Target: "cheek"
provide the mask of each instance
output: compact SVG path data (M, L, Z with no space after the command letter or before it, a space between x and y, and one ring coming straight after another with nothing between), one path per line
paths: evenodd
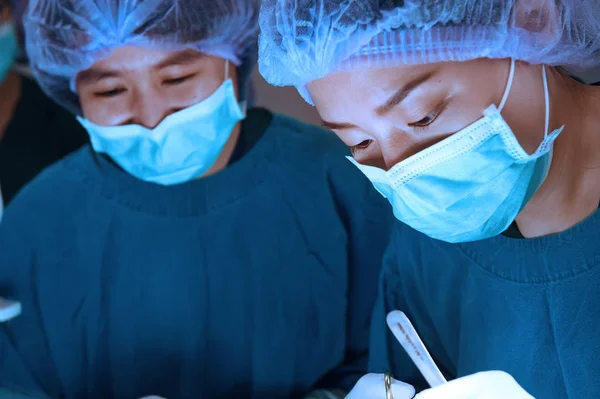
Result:
M478 93L474 90L468 90L468 91L454 94L450 99L448 104L440 116L433 131L437 135L451 135L469 126L482 118L484 110L497 101L490 95Z
M80 102L84 117L93 123L103 126L108 126L117 125L128 119L130 112L126 98L122 98L109 100L92 97L80 96Z
M528 107L524 105L521 111L513 110L512 111L503 116L510 127L522 148L529 154L534 153L539 146L544 137L544 127L545 129L544 113L543 109L534 111L535 107Z
M484 117L483 112L491 103L486 105L481 101L471 102L467 99L466 101L457 101L455 104L448 106L444 113L444 129L441 129L440 134L453 134L469 126Z
M179 108L184 108L200 102L211 96L223 83L223 75L220 79L215 76L211 76L210 78L202 77L195 78L187 82L167 88L165 91L165 98L168 98L170 103Z

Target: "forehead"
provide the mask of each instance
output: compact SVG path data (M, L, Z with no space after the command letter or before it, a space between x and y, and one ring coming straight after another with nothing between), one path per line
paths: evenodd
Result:
M438 64L431 64L427 65L405 65L388 68L368 69L360 69L335 73L309 83L307 87L316 106L320 112L337 111L341 109L355 108L359 105L380 105L394 93L403 87L421 77L436 73L442 66Z
M90 68L79 73L76 78L78 84L85 84L97 82L106 78L123 77L127 76L135 78L143 76L148 71L152 72L161 70L176 65L182 65L195 64L202 60L212 58L197 51L191 50L185 50L173 51L131 46L123 46L115 49L107 56L94 63Z
M160 49L152 49L144 47L128 46L122 46L114 49L109 56L102 59L94 63L90 69L107 69L132 70L141 69L158 64L175 55L181 54L185 54L200 56L200 54L191 50L187 51L172 51Z
M311 93L331 92L331 89L338 89L336 91L352 89L353 92L360 92L360 98L376 96L380 93L387 93L391 90L396 90L401 86L409 82L422 75L428 74L441 68L441 64L430 64L426 65L404 65L386 68L367 69L369 68L334 73L320 79L311 82L307 85L308 89Z
M452 85L467 81L484 81L498 71L498 67L504 72L507 64L505 60L494 60L482 58L463 62L448 62L417 65L402 65L389 68L354 70L335 73L309 83L307 87L317 108L330 108L336 104L346 104L350 102L367 103L380 100L384 96L414 82L418 82L421 77L430 76L425 85L429 89L431 83L439 83L447 85Z

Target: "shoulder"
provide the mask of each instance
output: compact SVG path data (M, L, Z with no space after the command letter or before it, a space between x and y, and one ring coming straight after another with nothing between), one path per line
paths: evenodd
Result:
M6 208L0 227L0 241L4 242L1 251L6 251L6 256L9 261L20 256L34 256L40 262L48 264L58 261L73 246L74 232L80 233L86 229L89 224L86 217L88 209L98 208L89 203L90 198L89 191L73 168L69 167L69 163L86 156L83 151L79 151L52 165L46 169L22 189ZM0 261L0 267L6 266Z
M316 168L342 180L351 186L355 183L364 184L365 179L361 172L349 162L346 157L350 155L348 148L333 132L311 124L306 123L290 117L279 114L274 114L273 119L269 127L268 134L272 139L277 141L277 148L280 153L278 158L297 167Z
M24 220L29 218L36 219L41 216L54 214L62 209L66 211L73 210L73 206L85 196L86 188L84 183L85 179L82 167L92 161L91 152L86 146L55 163L45 169L22 189L7 208L7 217L11 214L17 214Z
M333 132L311 124L306 123L290 117L279 114L274 114L267 132L268 139L277 141L276 149L280 152L277 157L282 164L291 166L285 170L293 169L296 176L300 173L310 173L314 177L318 175L321 180L313 180L311 187L305 187L306 190L316 189L316 186L323 187L319 183L324 184L333 192L338 202L350 204L375 205L387 213L389 206L386 200L374 190L373 186L366 178L347 158L350 154L348 148Z
M281 141L285 148L293 149L297 152L307 152L320 155L333 152L340 155L348 155L349 151L340 139L332 132L317 126L280 114L273 114L273 118L269 130L276 135Z
M313 169L327 177L334 189L338 191L361 189L360 193L355 191L353 195L360 195L372 190L372 185L366 178L347 158L351 154L345 144L331 131L279 114L275 114L269 127L271 139L277 140L277 150L281 152L278 157L282 162L292 165L296 171ZM343 186L338 190L339 185Z

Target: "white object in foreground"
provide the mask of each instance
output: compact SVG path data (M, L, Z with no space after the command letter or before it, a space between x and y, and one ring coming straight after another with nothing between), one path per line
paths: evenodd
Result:
M427 382L432 388L446 383L447 382L443 375L433 360L407 316L402 312L397 310L389 313L386 318L388 326L396 338L403 347L423 376Z
M0 322L5 322L14 318L21 314L21 304L18 302L11 301L0 298Z
M446 384L422 392L414 398L417 399L463 399L467 398L488 399L535 399L529 394L517 383L513 377L502 371L489 371L478 373L465 377L454 380Z
M384 379L384 374L366 374L357 383L352 390L346 397L346 399L386 399L386 391ZM393 399L411 399L414 397L415 391L412 386L396 380L392 379L390 387Z

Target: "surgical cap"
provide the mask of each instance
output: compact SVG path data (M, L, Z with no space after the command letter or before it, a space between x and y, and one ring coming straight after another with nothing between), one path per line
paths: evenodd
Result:
M81 116L81 108L78 97L71 88L71 83L80 72L89 68L97 61L109 56L115 47L131 45L167 50L182 50L191 49L230 60L237 67L240 96L244 98L252 69L256 64L259 0L30 0L24 19L27 52L34 75L46 93L57 102L76 114Z
M281 86L294 85L308 102L312 103L305 85L337 71L450 61L464 61L479 58L514 58L532 63L584 67L592 67L600 62L600 0L263 0L260 18L259 59L259 71L270 84Z

